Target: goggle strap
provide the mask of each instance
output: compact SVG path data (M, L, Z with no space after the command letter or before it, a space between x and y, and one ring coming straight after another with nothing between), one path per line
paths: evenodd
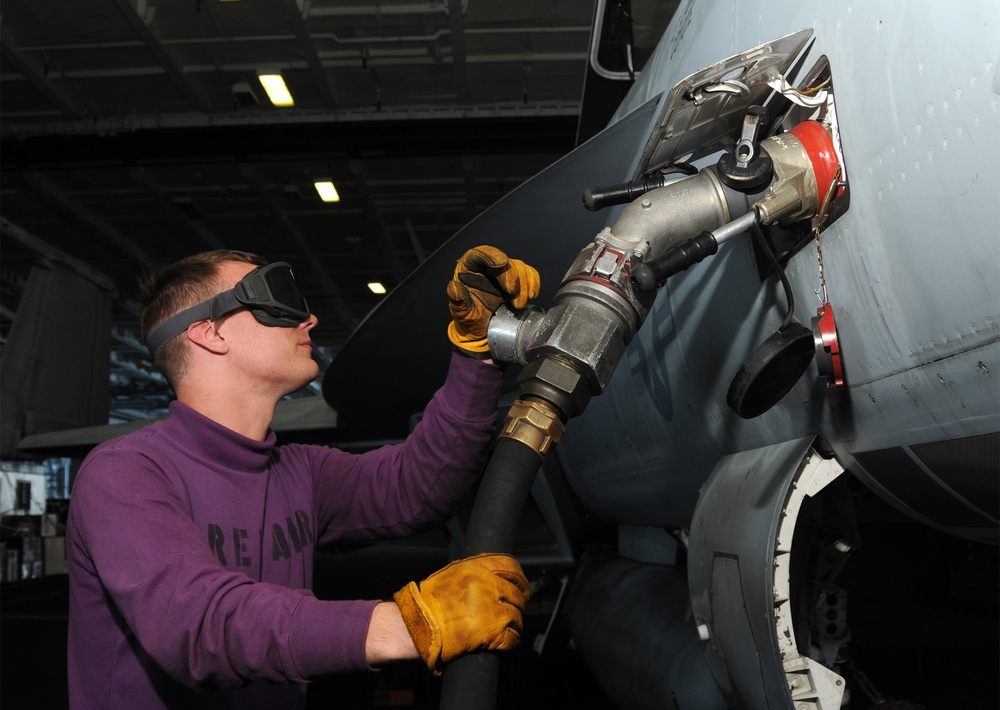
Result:
M232 312L242 307L244 303L240 301L234 288L218 295L209 301L210 311L208 318L212 321L216 320L227 314Z
M154 362L159 351L166 343L184 331L192 324L206 319L213 321L243 306L236 297L234 290L229 290L211 299L184 310L167 319L158 325L148 336L146 340L146 346L151 358Z

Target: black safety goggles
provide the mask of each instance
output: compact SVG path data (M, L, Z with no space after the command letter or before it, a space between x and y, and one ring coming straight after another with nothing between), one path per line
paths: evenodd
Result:
M204 320L214 321L223 316L244 307L248 308L256 320L266 326L295 327L310 317L310 313L306 301L297 287L291 265L286 262L277 262L254 269L249 273L232 289L174 315L153 329L145 341L151 357L154 361L158 351L170 340L186 330L192 324Z

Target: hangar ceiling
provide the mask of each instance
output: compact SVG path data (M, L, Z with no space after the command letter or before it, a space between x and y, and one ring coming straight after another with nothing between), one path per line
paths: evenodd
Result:
M607 118L631 82L598 76L588 63L594 17L601 17L610 56L624 56L622 14L631 8L636 66L659 38L677 2L598 3L566 0L236 0L3 0L0 23L0 109L2 333L6 341L30 267L43 258L65 259L97 270L114 284L111 367L112 422L161 412L169 396L137 340L135 277L159 263L211 248L238 248L290 262L320 323L314 334L318 358L324 366L379 299L365 285L375 279L391 289L475 215L588 137ZM278 109L266 97L256 77L265 70L282 73L296 104ZM322 203L312 185L322 177L334 181L342 200Z

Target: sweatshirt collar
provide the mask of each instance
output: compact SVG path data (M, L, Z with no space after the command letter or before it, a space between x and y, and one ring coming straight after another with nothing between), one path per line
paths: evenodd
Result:
M276 434L271 428L262 442L240 434L205 416L187 405L175 400L169 404L169 417L160 425L165 432L179 439L187 452L198 459L222 463L228 468L254 473L266 471L276 440Z

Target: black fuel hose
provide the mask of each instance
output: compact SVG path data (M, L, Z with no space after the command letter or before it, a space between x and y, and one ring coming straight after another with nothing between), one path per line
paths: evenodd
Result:
M541 461L539 453L529 446L514 438L500 438L484 473L473 507L466 535L464 550L466 556L484 553L513 553L520 519ZM499 671L499 657L489 651L459 657L445 667L442 683L441 710L491 710L495 709Z

